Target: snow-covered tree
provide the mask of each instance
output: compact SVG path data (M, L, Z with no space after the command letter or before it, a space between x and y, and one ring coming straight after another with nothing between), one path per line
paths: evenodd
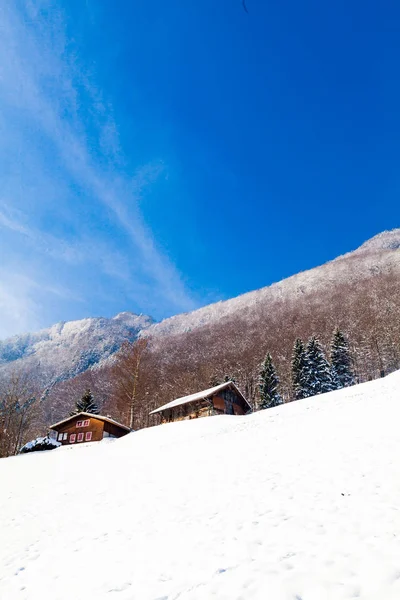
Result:
M306 353L304 344L302 340L298 338L295 342L293 350L291 367L292 387L293 396L296 400L304 398L307 396L306 379Z
M259 381L260 400L259 407L261 409L270 408L282 404L283 402L282 398L278 391L279 381L274 364L273 364L271 355L268 353L265 359L260 372Z
M350 354L348 341L342 332L337 328L334 333L332 338L330 355L331 359L331 369L333 382L336 390L337 389L350 386L355 384L355 377L352 365L352 360Z
M99 408L94 401L94 397L89 388L88 388L80 399L76 401L76 409L70 414L77 414L82 412L86 412L94 414L99 414L100 412Z
M325 356L321 345L317 338L313 336L307 343L306 352L305 381L305 387L306 397L315 395L331 391L334 389L330 366Z

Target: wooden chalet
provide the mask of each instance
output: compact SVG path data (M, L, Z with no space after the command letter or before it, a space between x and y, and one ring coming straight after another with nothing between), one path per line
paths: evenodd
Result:
M243 415L252 411L251 407L236 385L231 380L215 387L174 400L152 411L149 415L154 415L159 414L162 422L169 422L196 418L220 414Z
M75 444L85 442L91 442L100 441L105 438L118 438L128 434L132 429L115 421L108 417L84 412L82 412L71 416L61 421L50 426L50 429L56 432L56 439L63 445Z

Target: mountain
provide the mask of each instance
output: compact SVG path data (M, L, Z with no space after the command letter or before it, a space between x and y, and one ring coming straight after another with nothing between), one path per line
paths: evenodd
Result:
M33 372L42 385L51 387L55 383L75 376L93 367L97 368L118 351L124 341L134 341L139 334L153 323L151 317L124 312L110 319L102 318L89 318L68 322L61 322L39 332L15 336L0 342L0 373L13 369Z
M213 304L190 313L175 316L153 325L141 334L149 339L149 351L141 363L141 376L137 392L142 404L138 407L137 426L146 426L157 421L149 419L148 412L174 399L214 385L228 377L234 379L250 402L256 407L258 400L258 381L261 364L267 352L271 353L280 378L280 391L286 403L292 400L291 364L294 341L299 337L304 341L315 335L320 339L328 358L333 331L338 327L344 332L349 341L357 381L361 382L376 378L400 368L400 228L376 236L357 249L321 266L298 274L262 289L245 294L233 299ZM126 410L123 394L119 393L118 381L114 381L112 396L107 406L118 417L125 418Z
M159 336L184 333L237 315L243 317L246 313L248 318L252 319L251 315L257 313L262 305L266 306L279 300L290 301L304 298L306 294L321 292L325 289L330 289L333 283L335 287L368 279L373 275L392 273L400 276L400 228L381 233L366 242L356 250L339 257L321 266L300 273L258 290L249 292L232 299L215 303L192 312L177 315L154 324L147 330L146 335Z
M259 366L267 351L271 353L281 380L281 391L286 401L291 400L291 382L290 369L293 344L297 337L307 340L311 335L318 335L328 353L333 329L339 326L349 338L358 382L365 381L400 368L400 228L376 235L357 249L316 268L297 274L273 285L155 323L149 317L123 313L111 319L91 319L59 324L35 334L15 337L0 344L0 372L20 367L35 372L42 386L52 388L43 407L42 423L62 418L87 386L91 387L103 409L123 421L126 417L126 403L116 386L115 375L112 371L113 360L123 341L144 337L149 340L148 349L143 357L137 391L139 397L137 423L139 427L151 424L147 412L173 399L209 387L227 377L233 377L253 405L257 403Z
M0 533L0 598L18 600L41 600L49 589L56 600L95 598L104 600L205 599L342 600L399 600L400 578L398 559L400 555L399 401L400 371L385 378L243 417L220 416L170 424L135 432L117 440L63 448L0 460Z

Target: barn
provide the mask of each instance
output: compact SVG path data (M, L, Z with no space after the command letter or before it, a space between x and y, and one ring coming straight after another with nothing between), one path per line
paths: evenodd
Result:
M105 438L118 438L128 434L132 429L115 421L111 418L91 413L82 412L71 416L50 426L51 430L56 432L56 439L63 445L75 444L85 442L91 442L100 441Z
M196 418L220 414L243 415L252 411L251 407L234 382L230 381L216 386L172 401L152 411L149 415L160 415L162 422L169 422Z

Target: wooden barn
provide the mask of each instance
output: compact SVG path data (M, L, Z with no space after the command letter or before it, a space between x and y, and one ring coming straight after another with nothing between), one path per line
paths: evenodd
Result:
M169 422L196 418L220 414L243 415L252 411L251 407L241 392L233 382L229 381L215 387L174 400L152 411L149 415L154 415L159 414L162 422Z
M123 436L130 432L130 428L115 421L107 417L91 413L81 412L63 420L50 426L50 429L56 432L56 439L63 445L67 445L85 442L91 442L100 441L106 437L113 438L118 438Z

